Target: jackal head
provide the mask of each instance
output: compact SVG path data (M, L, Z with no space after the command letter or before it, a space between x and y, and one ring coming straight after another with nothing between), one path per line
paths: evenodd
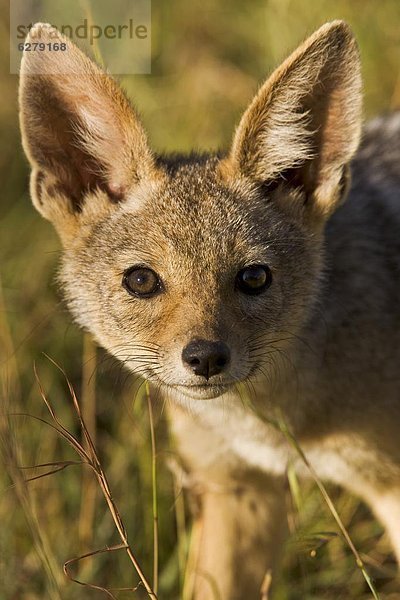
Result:
M78 322L93 334L102 345L134 371L152 381L191 398L207 399L219 396L238 383L274 369L269 355L279 346L290 342L308 319L317 295L323 261L324 223L343 199L347 177L347 166L358 145L360 130L360 70L356 44L347 24L337 21L324 25L304 43L266 80L245 112L234 135L231 148L226 154L167 158L152 154L140 121L117 83L65 38L46 25L37 24L30 35L54 42L54 34L67 45L68 52L32 52L24 56L21 69L20 108L23 145L32 167L31 193L35 207L55 225L64 246L60 277L69 306Z

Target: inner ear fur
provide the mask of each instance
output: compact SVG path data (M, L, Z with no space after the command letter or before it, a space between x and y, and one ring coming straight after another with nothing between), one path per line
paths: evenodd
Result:
M260 89L244 114L235 133L229 156L222 161L220 169L224 179L234 183L242 178L267 188L279 184L296 186L301 193L297 194L317 216L327 218L343 198L348 171L346 167L358 147L361 129L361 81L359 57L356 42L348 25L341 21L334 21L323 26L302 44L271 76Z
M49 51L24 53L21 65L19 102L23 146L32 168L31 191L34 204L45 217L59 222L63 213L72 215L81 212L88 197L101 197L103 202L112 204L123 200L128 192L143 179L152 176L155 170L154 161L143 127L125 95L116 81L79 50L71 41L49 25L37 24L31 30L26 41L39 40L45 43L58 41L67 45L66 52L53 52Z

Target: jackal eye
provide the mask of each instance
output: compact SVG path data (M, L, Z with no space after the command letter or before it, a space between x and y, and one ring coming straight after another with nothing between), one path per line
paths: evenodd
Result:
M236 289L248 295L256 295L261 293L271 285L272 281L272 273L268 266L256 264L254 265L250 265L240 270L237 274L235 284Z
M132 295L144 298L149 298L157 294L163 289L163 285L161 279L152 269L141 266L135 266L126 270L123 275L122 284L125 289Z

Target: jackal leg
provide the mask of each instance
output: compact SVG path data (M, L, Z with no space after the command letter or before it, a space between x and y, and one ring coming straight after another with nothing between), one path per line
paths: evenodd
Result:
M185 597L197 600L260 600L263 581L268 572L274 573L279 559L281 545L286 533L286 518L284 486L282 481L254 473L237 481L232 481L221 485L221 489L209 482L205 491L201 494L199 515L195 519L188 569L186 592Z
M395 487L388 488L379 492L375 491L365 494L365 498L371 507L376 516L380 521L386 530L393 549L400 567L400 485L398 482Z

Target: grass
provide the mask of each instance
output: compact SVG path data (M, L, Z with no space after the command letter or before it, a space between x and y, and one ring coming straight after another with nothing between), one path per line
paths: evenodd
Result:
M143 574L162 600L190 599L190 583L184 577L186 554L192 533L187 503L179 477L166 467L177 458L169 441L165 416L155 408L150 425L147 387L136 381L73 325L53 283L60 247L52 228L33 211L28 195L28 169L20 147L16 106L17 77L3 74L0 119L4 131L0 155L2 198L0 207L0 365L2 404L1 439L4 468L0 476L0 582L0 600L75 600L107 597L98 589L88 589L70 581L62 572L65 562L71 577L104 588L133 588L140 582L94 476L92 467L78 464L74 451L51 427L22 413L48 419L33 371L36 362L42 388L61 422L87 453L90 446L82 437L82 427L71 405L70 391L62 373L42 353L48 353L63 369L82 406L82 413L128 537ZM325 21L339 16L352 24L360 44L365 86L365 110L367 117L400 105L399 42L400 4L395 0L379 4L372 0L319 0L259 0L223 2L174 0L153 4L153 59L152 76L126 76L122 82L140 110L156 150L214 149L228 145L236 121L262 79L304 36ZM369 599L373 596L315 483L297 482L292 473L288 502L291 536L286 547L283 571L275 591L276 600ZM386 539L380 526L360 501L330 485L326 489L382 600L396 600L400 591ZM1 0L2 14L0 44L3 73L7 73L7 4ZM136 592L111 592L120 599L148 597L142 584ZM63 469L48 477L40 477L44 470ZM124 549L93 554L93 549L120 548ZM41 469L19 469L19 467L48 464ZM27 485L24 479L39 476ZM86 553L86 560L75 560Z
M68 566L79 561L103 552L109 552L117 550L125 550L140 580L138 586L131 588L126 588L127 591L136 591L137 587L142 584L150 598L157 600L156 591L158 574L157 565L157 530L155 526L154 561L154 591L148 581L128 541L128 534L117 506L115 502L104 470L102 466L92 437L84 419L76 394L65 373L60 369L66 379L71 397L74 410L79 423L80 431L84 441L84 445L63 425L46 396L35 367L35 377L39 386L40 394L52 419L53 423L45 422L55 430L75 451L81 459L81 464L89 466L93 471L102 492L121 542L120 544L87 553L75 559L71 559L65 563L63 569L65 574L69 576ZM56 470L76 463L68 462L39 465L36 468L54 466ZM152 450L155 450L154 439L154 430L152 416L151 403L149 398L149 406L152 446ZM105 589L91 584L79 583L85 586L104 591L114 598L113 594ZM153 470L153 489L156 490L155 468ZM38 477L51 476L56 471L52 471ZM156 516L158 510L153 506L153 515ZM55 362L51 361L56 367Z

